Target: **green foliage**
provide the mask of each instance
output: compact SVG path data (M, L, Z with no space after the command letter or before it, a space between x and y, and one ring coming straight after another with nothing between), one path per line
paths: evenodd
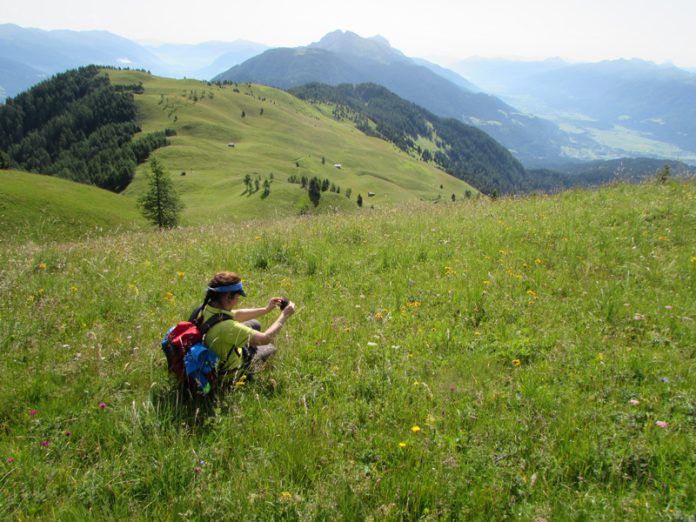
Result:
M0 512L6 520L228 520L690 520L696 508L696 376L694 372L696 337L696 246L695 182L674 180L666 184L616 185L603 189L524 198L472 199L452 205L420 202L368 212L278 219L270 223L226 224L1 249L0 345L5 356L0 359ZM168 327L185 317L201 299L209 277L220 268L242 273L249 294L243 306L263 306L271 296L288 295L299 307L275 341L277 358L251 381L207 399L191 400L169 383L159 342ZM261 318L265 327L276 318L276 311ZM196 251L172 249L174 243Z
M136 164L145 161L151 151L168 143L163 133L150 134L131 144L131 138L140 130L135 122L137 113L133 93L144 93L142 84L113 86L106 75L100 74L98 67L88 66L54 76L13 99L9 99L0 109L0 148L6 150L13 162L21 169L53 175L119 192L126 188L134 176Z
M9 169L11 166L11 160L8 154L1 150L0 151L0 169Z
M144 216L153 224L157 225L160 229L176 227L178 224L179 216L183 206L169 176L165 171L163 165L154 157L150 162L151 174L148 179L149 189L139 198L138 202Z

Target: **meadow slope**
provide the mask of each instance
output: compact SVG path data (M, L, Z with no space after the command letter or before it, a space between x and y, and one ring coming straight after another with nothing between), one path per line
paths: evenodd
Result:
M174 129L178 134L170 139L172 144L154 153L168 169L182 195L186 207L182 216L183 225L234 222L248 219L281 217L300 213L355 209L357 195L361 194L367 205L381 206L421 199L430 200L464 198L467 191L475 195L477 191L466 183L424 162L403 153L390 143L362 134L352 123L335 121L330 110L324 111L280 90L255 84L217 86L194 80L174 80L152 76L141 72L105 70L112 82L117 85L143 83L144 93L135 96L142 133ZM314 208L304 189L287 181L290 176L327 179L341 189L341 193L324 192L318 209ZM145 189L145 176L148 164L138 167L134 180L125 192L127 197L135 197ZM243 181L247 175L260 182L261 190L247 191ZM266 179L271 182L270 195L263 197L262 184ZM353 192L350 199L344 197L348 188ZM367 201L367 192L376 194Z
M591 191L571 191L550 197L411 204L359 213L187 228L158 233L131 233L61 245L35 245L1 250L0 368L0 519L262 520L452 520L694 520L696 496L696 182L673 182L665 184L619 185ZM287 294L299 307L278 338L279 353L273 364L249 382L204 400L187 400L169 383L158 342L166 329L199 302L209 276L222 268L242 273L249 293L245 305L263 305L272 295Z
M132 230L144 229L147 225L145 220L140 214L133 199L91 186L81 184L55 177L18 171L0 170L0 246L21 244L31 241L39 243L50 241L59 242Z

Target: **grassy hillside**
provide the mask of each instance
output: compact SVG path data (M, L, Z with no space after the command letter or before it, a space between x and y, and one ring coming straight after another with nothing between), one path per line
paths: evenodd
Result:
M87 236L97 236L118 231L136 230L145 226L145 221L136 208L133 200L101 189L53 177L23 172L0 170L0 245L19 244L28 241L40 242L73 240Z
M0 372L0 519L102 519L169 520L179 519L394 520L478 519L485 520L691 520L696 507L696 182L672 182L662 185L619 185L595 191L570 191L556 196L411 205L332 217L298 217L264 223L192 228L89 240L81 243L1 250ZM158 339L196 305L211 274L223 268L241 272L249 294L245 306L264 305L272 295L289 295L299 307L276 340L280 352L272 365L252 381L208 400L186 401L168 383ZM205 155L191 147L191 157L202 162Z
M143 82L145 93L136 97L140 121L144 133L170 128L175 129L178 135L171 138L171 145L154 153L168 168L183 196L186 207L182 220L184 224L203 224L292 215L314 209L305 190L286 181L290 175L329 179L342 189L340 194L324 192L318 210L354 209L357 195L361 193L367 205L380 206L423 198L427 200L463 198L466 191L477 192L467 184L397 150L394 146L379 139L367 137L348 123L335 121L310 105L282 91L262 86L245 84L219 87L197 81L164 79L133 71L106 71L115 85ZM242 181L246 175L260 179L260 184L274 174L269 197L261 198L264 189L248 194ZM124 194L129 197L136 197L144 188L147 165L140 165L134 181ZM353 191L350 201L344 195L348 187ZM367 200L367 192L374 192L375 196Z

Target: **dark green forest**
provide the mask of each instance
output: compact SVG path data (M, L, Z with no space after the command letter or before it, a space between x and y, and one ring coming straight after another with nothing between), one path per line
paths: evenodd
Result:
M353 120L357 127L368 135L373 135L389 141L402 150L410 154L419 156L423 161L432 161L448 173L466 181L483 192L489 194L518 192L533 189L523 167L508 150L482 131L453 119L443 119L412 103L404 100L381 86L371 83L356 85L344 84L334 87L323 84L314 83L289 90L292 94L306 101L334 104L334 118ZM417 145L418 137L426 137L438 146L434 153Z
M139 132L134 93L142 93L142 85L122 86L114 87L97 66L88 66L56 75L14 98L9 98L0 109L0 156L9 167L56 176L118 192L126 188L133 178L137 164L146 160L152 150L168 144L167 135L173 131L151 133L133 141L134 135Z

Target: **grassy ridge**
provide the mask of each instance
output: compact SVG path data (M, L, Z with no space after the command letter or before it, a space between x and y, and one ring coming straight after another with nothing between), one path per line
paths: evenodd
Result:
M145 221L136 208L133 200L95 187L80 184L54 177L15 171L0 170L0 219L2 223L0 230L0 244L19 244L29 241L39 242L72 240L90 235L101 235L118 231L136 230L145 226Z
M566 192L557 196L437 205L423 203L326 219L314 217L118 236L75 244L8 250L1 253L0 337L5 355L0 361L0 517L10 519L261 519L322 520L485 519L687 520L696 510L696 351L696 185L693 181ZM250 292L245 305L262 305L273 295L288 294L300 307L276 341L280 351L276 361L252 382L207 401L183 402L167 383L158 341L168 325L189 314L210 275L221 268L242 272Z
M186 208L182 217L184 224L201 224L280 216L295 215L312 207L305 190L286 181L290 175L327 178L342 188L342 195L324 192L318 211L356 208L355 200L359 192L366 199L368 190L376 194L368 203L378 206L420 199L450 199L452 194L462 199L466 191L476 192L469 185L427 164L403 154L387 142L365 136L351 124L336 121L316 108L280 90L258 85L241 84L222 88L197 81L165 79L130 71L106 71L115 85L143 82L145 93L136 97L143 133L172 128L177 131L171 145L155 153L169 169L182 193ZM261 199L262 190L248 194L242 181L246 175L265 179L274 176L270 196ZM124 193L134 198L144 189L147 164L138 168L135 180ZM348 188L353 189L351 201L343 196ZM336 163L342 164L341 170L334 168Z

